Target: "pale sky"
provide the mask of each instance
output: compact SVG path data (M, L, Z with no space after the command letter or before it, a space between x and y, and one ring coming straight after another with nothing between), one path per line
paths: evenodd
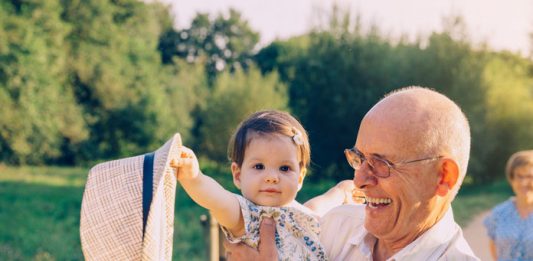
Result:
M530 52L530 42L528 34L533 32L533 0L383 0L257 0L163 0L163 2L171 2L178 28L188 27L192 19L197 12L207 12L214 16L221 12L226 12L231 7L239 10L254 30L261 33L260 45L264 46L275 39L284 39L307 32L315 24L320 20L321 10L330 10L333 3L337 3L344 8L351 8L352 14L361 13L364 25L368 25L372 22L378 24L381 30L397 36L405 32L412 40L418 33L426 36L433 31L442 31L443 17L453 14L462 15L465 20L469 34L474 43L485 41L494 49L499 50L506 49L526 55Z

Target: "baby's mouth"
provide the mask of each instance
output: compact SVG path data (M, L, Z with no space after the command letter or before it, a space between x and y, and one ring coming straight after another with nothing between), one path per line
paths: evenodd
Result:
M282 192L276 189L271 188L267 188L267 189L260 190L260 192L271 193L280 193Z

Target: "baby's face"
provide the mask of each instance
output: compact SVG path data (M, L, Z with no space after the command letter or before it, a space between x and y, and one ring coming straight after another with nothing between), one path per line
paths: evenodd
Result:
M240 168L236 163L232 163L232 170L234 182L241 190L243 196L258 205L267 206L284 206L292 202L295 198L305 176L299 165L299 161L297 156L298 150L291 138L283 135L274 134L270 135L254 136L251 140L246 149L243 162Z

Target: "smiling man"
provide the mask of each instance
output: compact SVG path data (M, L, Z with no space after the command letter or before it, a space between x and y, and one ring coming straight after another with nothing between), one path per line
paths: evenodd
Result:
M468 121L459 107L447 97L437 92L422 87L407 87L389 94L374 106L365 116L361 123L354 148L345 150L348 162L354 169L354 182L357 189L363 194L366 201L365 205L345 205L332 209L321 219L321 233L320 238L330 260L477 260L463 236L461 229L454 220L451 203L457 193L466 173L470 149L470 133ZM258 254L264 259L269 260L263 252L273 254L269 250L272 244L272 226L262 225L262 231L269 235L261 238L261 254L240 246L228 245L229 251L239 256L251 257Z
M344 206L332 210L323 218L321 239L331 259L339 260L478 260L463 237L461 229L454 221L451 204L466 174L470 145L470 133L467 119L455 103L443 95L431 90L418 87L409 87L389 94L372 108L365 116L360 126L355 146L345 152L348 161L355 171L354 180L355 186L365 195L367 203L365 207Z

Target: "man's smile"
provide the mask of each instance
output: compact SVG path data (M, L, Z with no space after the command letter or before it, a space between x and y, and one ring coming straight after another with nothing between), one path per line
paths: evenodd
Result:
M392 202L393 201L389 198L380 198L366 197L365 199L367 206L371 207L372 208L382 207L390 205Z

